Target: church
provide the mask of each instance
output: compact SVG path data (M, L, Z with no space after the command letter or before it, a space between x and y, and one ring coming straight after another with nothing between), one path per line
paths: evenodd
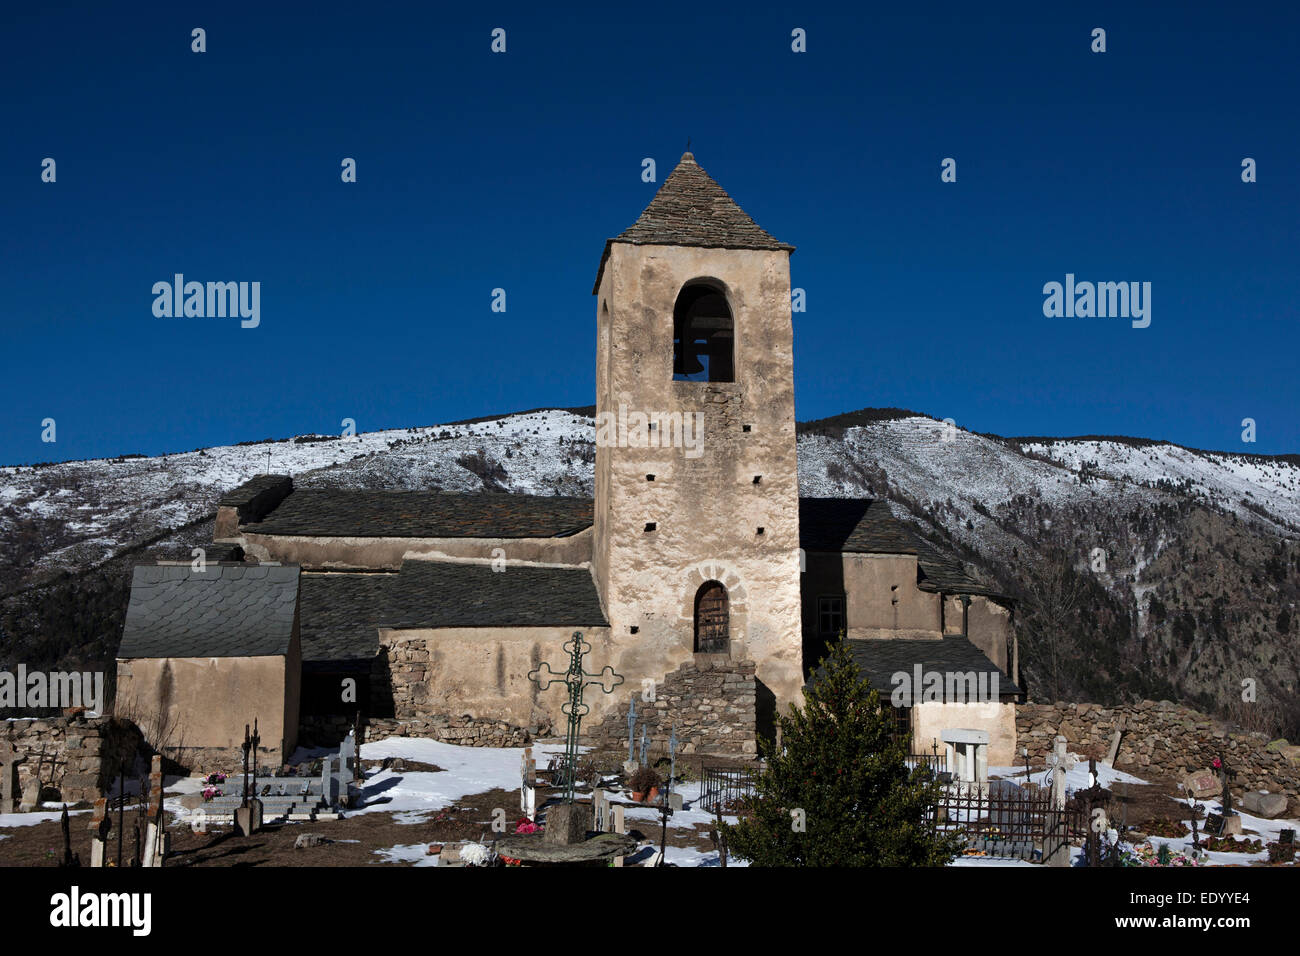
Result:
M584 731L592 743L625 739L630 700L649 722L656 747L674 727L686 753L752 756L780 710L797 702L828 641L843 632L862 671L888 699L900 673L991 677L992 701L952 694L895 703L899 730L927 753L951 730L987 732L991 764L1014 763L1017 657L1012 601L984 588L896 519L885 501L799 497L789 246L762 230L687 152L634 224L605 243L596 273L596 448L593 498L296 488L288 475L260 475L228 492L218 503L213 543L204 562L156 562L136 567L117 665L116 711L131 716L183 764L234 754L255 717L268 760L283 761L298 743L336 742L359 712L376 732L419 735L474 745L515 745L563 727L561 684L541 690L527 676L544 662L564 670L563 644L578 630L591 646L586 669L612 668L624 681L612 694L590 693Z

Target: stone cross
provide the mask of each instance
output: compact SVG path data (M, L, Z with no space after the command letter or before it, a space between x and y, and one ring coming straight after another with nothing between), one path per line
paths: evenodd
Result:
M1050 866L1070 866L1070 851L1066 833L1064 811L1066 800L1066 772L1075 765L1076 757L1066 752L1066 737L1059 735L1055 738L1054 749L1048 761L1051 778L1051 806L1055 813L1049 815L1050 824L1044 839L1043 852L1043 862Z

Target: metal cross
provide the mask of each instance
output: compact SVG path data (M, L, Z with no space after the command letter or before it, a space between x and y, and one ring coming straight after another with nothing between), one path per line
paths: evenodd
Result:
M568 670L562 673L552 670L549 664L543 663L528 674L528 679L537 684L540 690L545 690L553 683L562 681L568 685L568 700L560 709L568 718L564 772L565 802L573 803L577 764L577 754L581 719L589 712L589 708L582 700L584 688L591 685L598 685L604 693L609 694L624 681L623 677L615 673L610 665L595 674L584 671L582 665L583 655L591 651L591 645L583 640L582 633L575 631L570 641L563 646L570 658Z
M635 720L636 716L635 699L635 693L630 701L628 715L628 762L631 763L635 760Z

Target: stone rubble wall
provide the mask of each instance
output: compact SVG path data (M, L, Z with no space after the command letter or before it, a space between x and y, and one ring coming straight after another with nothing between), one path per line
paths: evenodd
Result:
M1028 749L1032 759L1042 761L1058 732L1066 737L1068 750L1102 760L1108 753L1111 737L1122 717L1126 723L1115 766L1140 776L1180 779L1183 775L1210 767L1213 759L1220 756L1237 775L1231 784L1235 794L1254 789L1286 794L1294 805L1300 797L1300 748L1269 739L1266 735L1247 731L1212 716L1166 701L1144 701L1112 708L1094 704L1064 702L1020 705L1017 709L1017 745Z
M642 724L646 727L647 753L666 754L671 733L675 722L679 754L699 754L751 758L757 757L757 703L756 666L754 661L734 661L723 655L696 654L694 659L682 665L656 684L654 702L646 701L637 691L635 741L639 751ZM596 750L626 752L628 744L627 703L622 703L582 741Z
M137 766L137 756L144 756L147 750L139 729L128 721L106 716L94 717L77 714L70 716L13 719L0 722L0 735L24 760L18 764L20 788L39 775L42 784L59 790L59 800L71 804L84 801L91 802L108 794L124 763L135 773ZM11 808L2 808L0 812L11 812Z
M475 718L465 715L455 717L433 715L421 717L395 718L369 718L365 726L365 740L373 742L392 736L432 739L463 746L484 747L523 747L531 744L536 736L550 735L551 727L522 728L503 721ZM337 746L352 728L352 719L345 716L308 716L301 719L300 740L305 746Z

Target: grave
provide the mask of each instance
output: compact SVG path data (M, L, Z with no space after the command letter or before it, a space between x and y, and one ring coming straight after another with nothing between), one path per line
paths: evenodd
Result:
M988 783L988 772L987 759L990 736L987 731L971 729L944 729L940 736L946 745L947 763L953 775L953 782L964 786L985 787Z
M1185 776L1183 782L1184 789L1194 798L1198 800L1219 796L1223 790L1218 774L1210 768L1196 771Z

